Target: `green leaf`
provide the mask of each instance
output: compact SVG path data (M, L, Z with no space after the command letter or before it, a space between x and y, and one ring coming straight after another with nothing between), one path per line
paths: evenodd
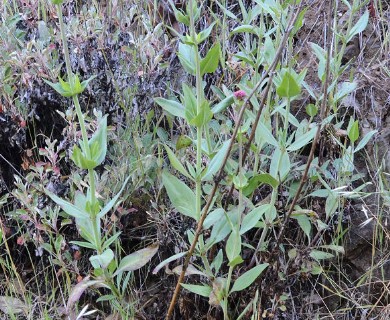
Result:
M211 112L209 104L207 100L205 100L202 104L200 112L196 115L197 116L190 121L189 122L190 124L200 128L206 124L212 119L213 115L213 113Z
M306 214L302 213L294 213L290 216L295 219L296 219L299 225L306 235L310 242L311 227L311 223L310 219Z
M201 60L200 64L200 68L201 76L202 76L206 73L213 73L217 69L219 61L220 53L220 45L221 44L217 43L210 49L205 57Z
M272 224L276 218L277 216L277 211L275 207L275 206L270 204L270 206L266 212L265 213L265 219L266 224Z
M211 292L212 292L212 288L210 286L204 285L199 285L185 284L181 283L181 286L189 291L199 295L207 298L209 297Z
M174 207L178 211L184 215L191 217L198 221L199 217L198 213L196 211L196 198L194 193L187 185L171 174L167 171L163 171L162 176L162 180L168 194L168 196Z
M222 165L224 159L227 153L229 145L231 141L231 139L225 141L217 153L212 159L208 165L207 165L205 173L203 177L202 176L202 181L207 181L211 180L214 175L219 171Z
M142 267L151 260L151 259L157 252L159 248L159 246L157 243L140 250L139 250L128 255L121 260L118 268L114 274L113 276L115 276L122 272L127 271L133 271L138 269Z
M274 189L278 187L279 183L274 177L267 173L263 174L257 174L248 180L248 185L243 189L243 193L245 196L249 196L256 189L262 184L266 184L270 185Z
M235 187L236 188L240 190L244 189L248 184L248 180L245 175L241 172L239 174L233 177L233 183Z
M309 255L314 259L318 261L321 260L329 259L334 257L334 255L323 251L317 250L312 250Z
M291 164L289 156L289 154L286 150L282 150L284 151L281 151L281 154L279 166L279 178L282 183L288 176L290 172L291 168Z
M250 65L250 66L255 67L256 63L255 63L253 55L243 52L239 52L234 55L234 58L236 58L236 60L245 62Z
M72 161L76 164L76 166L82 169L93 169L98 165L97 162L92 159L88 158L82 150L76 145L74 145L71 157L70 157ZM79 142L82 144L83 142L84 141Z
M53 83L45 79L42 80L51 87L58 93L62 96L67 97L71 97L72 95L73 94L68 91L64 90L60 83Z
M105 214L109 212L111 210L118 200L126 185L130 178L130 177L131 176L127 177L122 186L120 190L101 210L98 214L97 217L99 219L103 218Z
M308 104L306 107L306 113L311 117L313 117L317 115L318 111L318 107L316 105L312 104Z
M192 180L194 179L191 176L182 164L178 159L171 149L166 145L164 145L164 147L168 155L168 157L172 166L182 174L188 178Z
M222 219L224 219L225 213L224 209L222 208L218 208L208 213L204 221L203 225L204 229L208 229Z
M174 13L176 20L188 26L190 25L190 20L189 16L185 14L185 13L180 10L177 9L174 3L170 0L169 2L170 2L171 7L174 12Z
M178 57L183 67L186 71L187 72L192 75L196 75L196 71L195 73L196 67L195 60L197 53L194 47L194 46L182 43L179 43Z
M96 219L97 225L98 223L97 229L97 233L96 235L94 231L96 227L94 225L92 221L91 217L87 218L76 218L76 224L79 232L82 237L83 238L87 241L93 245L95 250L99 249L101 236L100 221L100 219Z
M294 249L290 249L288 252L288 256L291 260L296 258L297 254L297 252L298 252L296 248L292 248Z
M242 33L251 33L256 34L257 32L257 28L255 26L249 25L242 25L235 28L231 31L231 34Z
M67 214L76 218L85 218L89 219L89 216L88 212L80 210L80 209L71 203L67 201L60 198L53 193L45 189L45 193L56 203L64 210Z
M274 59L276 51L275 48L275 42L267 35L265 36L264 47L264 58L266 62L266 63L271 64Z
M77 75L73 74L72 74L70 78L66 83L60 76L59 79L59 83L55 84L51 82L44 79L43 80L55 90L60 94L65 97L72 97L81 93L82 93L90 81L94 79L97 76L93 76L86 80L81 83Z
M110 237L105 241L104 242L102 248L104 250L106 249L113 243L118 239L121 234L121 232L116 232L115 234Z
M348 136L351 142L354 143L359 137L359 124L357 119L356 122L355 120L349 129L348 132Z
M207 241L207 245L210 246L219 242L223 240L228 236L231 231L231 226L225 214L223 209L220 210L222 210L222 214L220 215L220 219L213 223L213 227L209 238Z
M343 82L340 87L337 91L334 97L334 101L335 103L339 101L349 94L353 92L356 88L357 87L357 83L355 82Z
M234 100L234 96L233 94L228 96L219 102L218 104L214 105L211 111L215 114L219 113L223 111L228 107L233 104Z
M160 269L171 262L176 260L186 255L188 253L186 252L183 252L176 254L166 259L160 263L154 268L152 272L153 274L157 274Z
M75 145L73 151L71 158L77 166L83 169L93 169L104 161L106 155L107 147L107 114L99 121L99 126L91 138L88 142L88 146L86 148L83 141L80 141L80 145L81 149ZM89 152L90 156L87 156Z
M195 96L193 92L189 86L184 83L182 87L183 91L184 100L185 112L185 117L188 122L189 122L196 117L197 113L197 101Z
M241 256L236 256L233 260L228 263L229 268L230 267L234 267L242 263L243 261L244 263L244 261Z
M338 197L333 195L332 193L329 193L328 197L326 199L325 207L326 217L329 218L336 210L338 206Z
M72 88L71 85L68 78L68 81L64 81L61 77L59 77L59 81L61 88L62 86L63 91L67 93L69 96L73 96L75 94L72 92Z
M225 251L228 258L229 262L233 261L236 257L240 255L241 251L241 237L239 233L234 230L233 230L230 235L226 243L226 247Z
M98 255L91 256L89 259L92 265L95 269L102 268L102 269L106 269L110 263L114 258L114 252L110 249L106 249L102 254Z
M91 249L95 250L97 249L95 245L89 242L81 241L70 241L71 244L75 244L75 245Z
M303 8L300 12L294 24L293 29L291 33L291 37L295 37L294 36L299 30L303 25L304 21L304 19L307 9L308 11L309 6L305 8ZM296 3L297 4L300 2Z
M265 124L260 121L256 129L256 136L264 139L266 143L270 144L276 147L279 147L279 143L278 142L274 137L270 130L265 126Z
M91 154L91 160L92 160L99 165L105 160L107 148L107 115L106 115L100 120L98 128L93 135L89 141L89 146Z
M313 51L319 60L318 71L318 76L321 81L324 81L325 76L326 62L326 51L321 47L314 43L310 43L310 45Z
M292 143L288 148L287 146L287 151L296 151L300 149L310 143L314 138L318 129L317 127L313 127L309 131L295 139L294 143Z
M241 275L234 283L233 287L230 292L230 293L243 290L250 286L260 275L268 266L270 264L266 263L265 263L258 265L250 270Z
M216 22L215 20L210 26L200 32L197 36L197 43L199 44L201 43L208 38Z
M211 269L214 269L215 273L213 274L218 274L219 271L222 265L223 261L223 252L221 248L218 252L218 253L212 262L210 266Z
M278 181L283 182L287 177L290 172L291 168L291 165L290 158L287 151L283 148L279 147L274 149L275 150L271 160L270 171L271 176L278 180Z
M281 84L277 87L277 93L280 97L284 97L291 98L299 94L300 94L301 89L298 83L292 75L287 71L286 71L283 76Z
M90 82L98 76L94 75L92 76L88 79L83 81L81 84L81 89L83 92L88 85L89 83Z
M256 226L257 223L268 209L270 209L271 204L264 204L252 210L243 218L240 230L240 235L242 235Z
M378 130L372 130L364 136L358 144L354 152L356 152L360 150L366 146L366 145L372 137L372 136L378 132Z
M159 98L154 98L154 101L166 111L172 115L175 116L185 119L185 109L183 105L176 101L166 99L157 97Z
M351 29L347 37L347 38L346 42L348 42L352 40L352 39L355 35L364 31L367 26L369 19L369 12L367 9L365 12L360 18L357 22Z
M192 143L192 139L185 135L181 135L177 140L176 145L176 150L179 150L187 147L191 145Z

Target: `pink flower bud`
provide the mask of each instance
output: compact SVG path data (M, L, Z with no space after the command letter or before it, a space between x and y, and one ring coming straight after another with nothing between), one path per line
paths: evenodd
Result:
M237 98L239 100L243 100L246 96L246 92L243 90L239 90L235 92L234 93L235 98Z

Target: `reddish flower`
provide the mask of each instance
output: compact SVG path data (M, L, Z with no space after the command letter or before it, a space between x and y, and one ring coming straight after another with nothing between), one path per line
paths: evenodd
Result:
M17 244L21 246L24 245L25 242L25 238L23 236L19 236L17 239Z
M235 98L237 98L239 100L243 100L246 96L246 92L243 90L239 90L235 92L234 93Z

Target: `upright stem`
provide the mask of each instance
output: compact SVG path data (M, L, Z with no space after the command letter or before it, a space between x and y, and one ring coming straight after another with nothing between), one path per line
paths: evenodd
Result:
M60 4L56 6L57 8L57 12L59 20L61 36L63 45L63 49L65 60L66 69L67 71L68 81L71 87L74 85L74 77L72 72L68 46L62 12L61 6ZM90 147L89 149L88 138L85 123L78 97L76 94L72 98L76 111L79 122L83 140L84 150L86 153L87 157L91 158ZM88 170L90 188L91 204L96 204L96 190L94 172L93 168ZM98 237L99 233L99 227L96 220L96 214L97 213L93 212L91 217L94 228L95 239L99 255L102 253L101 244L101 237Z
M56 5L57 9L57 14L59 19L61 36L63 45L63 50L65 59L65 63L67 72L68 80L71 86L73 81L73 74L71 69L71 65L65 30L65 26L63 20L61 5ZM84 118L82 114L81 109L77 95L71 97L75 106L77 115L79 120L83 141L86 148L87 155L90 156L90 151L88 145L88 139L84 121Z
M201 199L202 195L201 184L202 157L202 131L203 127L196 127L197 133L197 142L196 151L197 155L196 159L196 171L197 175L196 180L196 213L198 217L200 217L201 209ZM195 48L196 53L195 54L196 78L196 86L197 108L197 114L200 114L202 106L203 98L203 94L202 81L200 69L200 60L198 46L196 43ZM190 31L191 37L195 43L196 42L196 38L195 23L194 18L195 12L193 12L193 1L195 0L190 0L190 4L189 2L191 12L190 17Z
M63 44L63 50L65 59L65 63L68 77L70 79L72 74L68 45L67 46L67 41L63 19L62 10L61 4L57 4L59 5L56 5L58 18L59 18L61 36Z

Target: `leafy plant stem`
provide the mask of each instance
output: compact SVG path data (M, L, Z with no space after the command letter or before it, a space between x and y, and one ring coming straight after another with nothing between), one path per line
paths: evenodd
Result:
M333 77L333 81L337 81L337 80L340 75L338 72L340 72L343 58L348 44L346 37L348 36L352 28L353 20L355 13L359 10L360 6L355 4L358 2L354 0L351 9L348 19L347 24L347 28L345 32L345 36L340 36L342 44L339 51L337 47L338 45L338 41L334 41L334 51L336 55L337 59L331 69ZM334 30L337 30L337 6L334 6ZM325 113L326 116L328 114L331 107L332 101L334 99L329 99L330 103L328 104ZM334 91L337 91L337 86L334 86L331 96L334 96ZM328 47L330 46L331 42L330 40ZM328 49L329 56L331 52ZM330 33L329 36L330 38Z
M83 115L81 109L78 97L77 95L76 95L72 97L72 98L76 111L80 126L81 133L87 156L90 157L90 151L88 143L88 138L86 129ZM68 78L70 82L71 81L72 75L71 70L68 74ZM69 68L68 72L69 72L70 68L70 65ZM68 64L67 61L66 64ZM65 51L65 46L64 49Z
M223 312L224 316L224 320L229 320L228 309L228 296L229 294L232 277L233 270L234 268L233 266L229 266L228 275L226 285L225 291L226 290L222 303Z
M68 80L72 87L73 75L71 65L69 52L65 30L65 25L63 20L63 16L61 7L61 3L56 5L60 29L63 46L63 51L65 60L65 64L67 72ZM90 157L90 152L88 144L88 139L83 116L77 94L72 99L75 106L76 111L79 121L81 131L84 145L86 149L87 156Z
M302 1L299 6L295 11L295 15L291 18L285 33L283 36L274 58L269 68L263 75L252 91L243 104L244 107L250 100L260 87L264 80L269 76L266 86L264 90L259 104L259 108L257 112L256 117L252 126L251 134L245 147L243 157L243 161L245 161L249 153L252 142L255 136L256 129L260 120L263 109L264 109L265 103L272 85L274 75L283 51L285 48L286 43L297 19L301 11L302 7ZM227 198L226 203L228 203L233 193L233 184L230 188ZM230 153L230 149L228 153Z
M293 29L294 24L300 13L302 6L302 1L299 6L295 11L294 15L279 46L272 63L270 67L263 75L259 82L254 87L250 93L243 102L243 105L238 116L237 125L233 133L220 169L214 180L214 184L207 201L203 209L195 231L194 238L186 256L185 260L183 264L182 271L177 282L173 295L171 299L168 311L166 316L166 320L169 320L172 316L175 305L180 293L181 287L188 265L196 247L198 240L203 228L203 224L219 186L219 184L224 175L224 170L237 136L239 130L239 126L243 119L245 111L249 105L249 101L258 90L267 76L273 77L273 73L277 65L289 35ZM272 81L268 81L266 88L267 92L263 96L258 114L261 113L266 97L271 86ZM252 140L248 141L247 148L248 150L254 137L255 127L252 130L253 135ZM257 118L261 118L259 114Z
M260 250L262 247L262 245L267 234L269 230L269 228L268 224L265 224L265 226L263 229L255 251L253 254L252 258L247 268L250 269L255 265L257 254Z
M252 268L254 265L256 261L257 254L260 250L262 247L266 236L270 228L269 224L267 223L265 223L265 225L263 229L261 234L260 239L253 254L252 258L248 266L248 269ZM274 204L277 198L277 194L278 194L277 190L273 189L270 202L272 204Z
M286 109L285 121L284 128L284 135L285 141L287 140L288 132L289 116L290 113L291 99L290 97L287 98Z
M70 81L72 73L70 59L69 51L67 43L67 40L65 32L65 24L64 24L62 11L61 4L56 4L58 19L59 19L60 31L63 44L63 49L65 61L66 71L67 69L67 74L69 78L68 80Z
M56 5L57 9L58 18L59 18L60 29L63 45L63 49L68 79L69 83L73 81L73 74L71 69L71 65L68 46L65 31L65 26L63 20L61 5ZM78 95L74 95L72 98L76 111L79 120L80 128L84 145L85 150L88 157L92 156L91 155L90 150L88 142L88 138L83 115L81 109L80 103L79 102ZM91 202L92 204L96 203L96 192L94 172L92 169L88 169L91 198ZM101 244L100 237L96 236L98 235L96 216L95 212L92 217L93 223L95 227L94 233L96 237L96 241L100 243L98 247L101 254ZM100 241L97 240L98 237Z
M197 133L197 141L196 150L197 154L196 161L196 171L197 175L196 180L196 212L197 216L200 216L201 208L201 198L202 194L201 185L202 156L202 128L196 127ZM200 60L198 48L197 43L195 46L195 56L196 76L197 110L197 114L200 114L202 105L203 97L202 79L200 69ZM189 4L191 9L190 22L190 31L192 39L196 43L196 35L194 17L195 12L193 12L193 0L191 0Z
M63 20L61 5L56 5L60 26L61 35L63 44L63 49L68 79L69 83L73 81L73 74L71 69L71 65L68 46L65 31L65 26ZM86 153L89 158L91 155L90 150L88 142L88 138L83 115L81 109L80 103L79 102L78 95L74 95L72 98L76 111L79 121L83 142ZM98 225L95 212L93 212L91 216L92 222L94 227L95 243L97 247L98 254L102 254L101 241L99 234ZM96 190L94 172L92 168L88 170L90 190L91 200L91 204L96 204Z
M326 63L325 78L323 88L323 98L321 106L321 111L320 116L321 120L318 125L316 133L312 143L312 145L305 169L303 174L298 188L283 222L280 230L278 235L276 239L276 243L275 250L277 251L281 240L283 236L286 229L287 224L293 211L295 205L300 195L304 185L306 182L309 169L312 162L314 158L314 153L320 136L322 119L323 120L326 113L327 105L327 94L329 85L330 71L330 59L331 47L330 42L327 47L327 58ZM328 42L332 41L330 38L331 30L331 15L332 11L333 1L329 1L328 12L328 22L327 26Z
M183 280L185 273L189 263L189 260L193 253L200 234L203 223L207 213L207 211L201 216L201 202L202 192L201 185L202 155L202 128L196 127L197 132L196 157L196 173L197 175L195 180L196 198L196 215L200 217L200 218L193 242L187 255L171 301L166 317L167 320L169 320L173 312L174 307L181 288L181 284ZM195 44L195 57L196 79L197 114L200 114L202 105L203 97L202 79L200 69L200 58L197 43L194 16L195 15L194 8L194 0L190 0L188 5L190 9L190 34L192 39Z
M240 217L238 223L236 223L236 231L239 232L240 225L241 223L242 211L243 193L242 195L243 175L242 168L243 164L242 160L243 152L242 144L243 133L240 133L238 136L239 152L239 176L240 184L239 193L238 210Z
M97 216L96 208L95 204L97 203L96 194L95 174L93 169L88 169L90 198L91 206L90 213L90 217L93 227L94 243L95 241L96 250L99 255L103 253L102 245L102 241L99 230L99 218ZM70 59L63 19L61 4L56 5L58 17L59 19L60 29L63 45L63 49L68 79L71 86L73 85L74 77L72 72ZM75 95L71 98L75 107L80 126L84 147L87 157L91 157L91 151L89 147L87 132L84 119L78 97L78 95ZM121 298L120 293L113 282L112 279L107 270L104 270L104 277L107 284L118 299Z

